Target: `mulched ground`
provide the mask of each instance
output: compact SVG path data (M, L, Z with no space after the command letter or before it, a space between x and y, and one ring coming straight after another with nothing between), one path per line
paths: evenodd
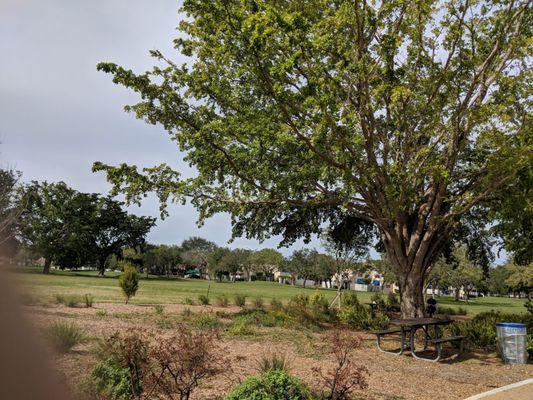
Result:
M364 338L361 348L355 350L354 355L360 365L364 365L369 371L368 382L370 387L359 395L364 399L463 399L474 394L533 377L533 365L512 366L504 365L494 353L471 352L436 363L415 360L408 354L397 356L381 353L376 349L373 336L367 333L356 333ZM312 371L313 366L326 368L331 365L331 358L324 346L324 334L297 330L274 328L265 328L257 331L255 335L248 337L235 337L223 336L221 345L231 366L223 375L203 383L201 388L193 395L196 400L219 398L229 391L234 384L248 375L256 373L259 360L265 355L273 353L284 354L290 363L292 373L316 388L320 385L317 376ZM72 321L84 329L90 337L100 337L122 330L138 327L157 330L164 334L170 330L160 328L157 322L161 317L156 314L152 306L146 306L102 303L90 308L68 308L64 306L25 306L24 310L39 330L57 320ZM55 356L55 364L75 393L78 389L96 361L92 351L94 341L76 347L68 355ZM209 306L164 305L164 315L168 318L178 318L185 307L195 313L220 311L227 313L238 312L236 307L220 308Z

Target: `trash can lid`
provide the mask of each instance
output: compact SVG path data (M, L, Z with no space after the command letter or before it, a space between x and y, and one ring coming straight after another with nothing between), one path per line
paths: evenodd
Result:
M502 327L517 328L526 328L526 326L525 324L517 323L509 323L506 322L502 323L496 323L496 326Z

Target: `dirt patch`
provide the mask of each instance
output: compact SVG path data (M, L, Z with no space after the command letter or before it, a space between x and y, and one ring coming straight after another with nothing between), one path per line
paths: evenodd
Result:
M526 379L533 375L533 365L514 366L504 365L494 353L472 352L437 363L416 360L407 354L397 356L380 353L375 346L374 337L367 333L357 333L363 336L363 345L354 353L359 363L369 370L369 389L361 394L364 399L463 399L469 396ZM260 328L254 335L246 337L232 337L224 334L221 339L224 352L230 361L224 374L203 383L201 388L194 394L194 399L209 399L226 394L235 384L251 374L256 373L259 361L263 356L275 353L285 355L290 364L291 372L316 389L321 385L312 371L312 367L332 365L332 359L326 348L324 334L296 329ZM192 306L175 304L163 306L163 313L158 313L153 306L100 303L91 308L70 308L63 306L26 306L25 310L39 330L56 320L71 321L84 328L89 336L97 338L122 330L137 328L153 329L162 333L171 332L172 327L161 328L161 320L176 322L182 318L186 307L194 313L232 314L240 311L238 307ZM94 341L74 348L71 353L55 358L55 364L75 391L87 377L96 361L92 351Z

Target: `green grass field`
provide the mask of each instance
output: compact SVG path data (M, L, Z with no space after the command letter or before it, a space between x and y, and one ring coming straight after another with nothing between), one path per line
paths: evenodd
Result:
M250 298L262 297L267 302L274 298L284 301L297 294L304 293L310 295L318 290L331 300L336 294L335 290L293 287L272 282L255 281L251 282L218 282L203 280L167 278L148 276L141 280L137 294L130 302L136 304L160 304L181 303L187 298L197 300L198 295L207 293L209 288L210 297L214 299L223 294L231 298L234 294L242 294ZM107 273L105 277L98 277L94 271L84 271L76 272L52 270L51 274L43 276L38 269L25 269L23 273L12 273L13 278L20 284L24 292L37 297L42 301L53 301L57 294L65 295L70 294L82 295L88 293L92 294L96 302L123 302L123 298L117 280L117 273ZM462 307L467 309L468 315L473 315L486 311L495 310L512 313L521 313L526 311L524 304L525 300L497 297L489 297L473 299L468 303L462 302L455 302L451 297L441 297L437 299L439 305L455 308ZM356 292L362 303L370 302L372 293L366 292Z

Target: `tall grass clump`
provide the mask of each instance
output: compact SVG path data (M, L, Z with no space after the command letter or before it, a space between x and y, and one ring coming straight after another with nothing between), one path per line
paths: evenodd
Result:
M224 295L219 296L216 300L216 305L220 307L227 307L229 303L229 301L226 295L222 294Z
M210 302L208 296L204 295L205 294L200 294L198 297L198 302L203 305L209 305Z
M243 295L238 294L234 295L234 304L239 307L245 307L246 303L246 296L244 295Z
M289 364L285 356L286 355L279 355L274 353L270 355L264 355L259 361L257 370L262 373L270 371L283 371L290 372Z
M93 296L90 294L85 294L84 297L84 302L86 307L88 308L92 308L93 306Z
M86 337L83 331L79 327L72 323L54 322L45 330L45 336L53 348L60 353L65 353L71 350L76 345L85 341Z
M263 309L264 307L264 302L262 297L257 297L252 299L252 304L254 308L259 309Z

